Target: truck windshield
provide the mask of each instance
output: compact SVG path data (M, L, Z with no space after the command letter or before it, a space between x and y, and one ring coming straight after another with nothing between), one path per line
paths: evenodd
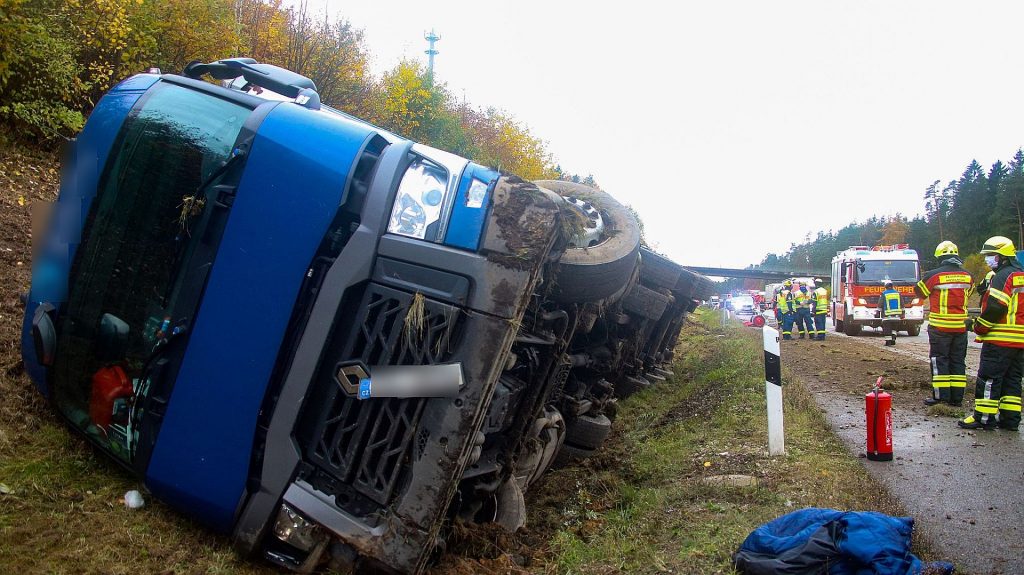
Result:
M910 260L863 260L858 262L857 270L857 280L861 283L877 282L881 283L886 280L915 283L918 281L918 262Z
M60 321L60 334L52 381L56 405L69 419L99 443L129 463L132 459L149 382L142 372L150 373L154 351L177 332L186 333L197 305L201 286L182 285L198 277L188 271L204 216L214 202L199 190L205 182L231 155L249 108L190 89L163 82L155 85L124 123L98 187L69 281L69 300Z

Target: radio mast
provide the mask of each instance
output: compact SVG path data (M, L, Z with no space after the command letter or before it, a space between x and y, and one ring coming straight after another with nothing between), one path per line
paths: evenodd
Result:
M430 47L425 52L428 56L427 85L431 87L433 82L434 62L434 58L440 52L434 48L436 43L442 38L432 29L429 33L424 32L424 39L428 41Z

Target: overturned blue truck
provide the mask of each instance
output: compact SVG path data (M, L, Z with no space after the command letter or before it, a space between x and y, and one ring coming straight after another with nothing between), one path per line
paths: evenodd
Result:
M525 522L524 492L551 466L595 453L609 433L617 400L663 379L686 314L711 293L710 281L641 246L637 224L631 213L605 192L563 181L528 182L412 142L321 104L310 79L248 58L189 64L183 74L142 74L126 79L102 98L79 137L64 152L62 189L36 256L23 333L23 363L35 384L72 428L141 480L156 497L231 538L240 554L304 573L323 565L417 573L427 566L453 521L497 522L513 531ZM405 366L410 373L435 365L459 365L455 392L442 396L368 397L359 393L380 367Z

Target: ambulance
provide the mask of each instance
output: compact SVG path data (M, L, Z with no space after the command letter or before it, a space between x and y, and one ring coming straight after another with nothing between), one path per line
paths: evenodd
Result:
M900 294L905 313L896 330L906 332L912 336L918 335L924 320L923 301L914 294L914 287L920 277L920 267L918 254L906 244L873 246L852 246L840 252L832 259L831 272L833 291L831 298L833 324L836 331L852 335L858 335L863 327L881 327L882 319L878 302L885 280L892 281L894 287Z

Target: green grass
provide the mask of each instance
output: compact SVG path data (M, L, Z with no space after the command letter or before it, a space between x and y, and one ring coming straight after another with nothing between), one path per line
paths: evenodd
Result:
M21 403L21 419L14 423L11 418L0 422L0 481L10 492L0 495L0 567L0 572L67 574L201 573L214 574L273 572L260 565L246 564L235 555L226 538L212 534L147 495L145 507L132 511L122 504L125 491L143 488L138 482L96 452L46 411L22 377L20 386L7 396L10 401Z
M730 557L750 531L759 525L789 511L810 506L900 512L894 501L869 478L857 459L849 455L830 430L805 386L787 377L784 398L787 455L773 458L768 456L761 338L759 331L733 326L721 327L716 315L702 313L687 331L674 377L622 402L616 423L617 435L606 454L574 475L569 502L561 510L560 524L551 543L548 571L558 573L733 573ZM709 475L742 474L758 477L758 487L712 487L701 480Z
M950 417L960 419L966 417L966 410L962 407L955 407L945 404L937 404L928 407L926 410L927 415L941 417Z

